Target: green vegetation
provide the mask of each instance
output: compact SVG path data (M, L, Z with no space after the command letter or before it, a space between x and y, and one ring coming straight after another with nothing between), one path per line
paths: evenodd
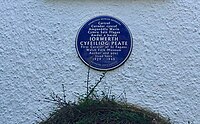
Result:
M171 124L163 118L158 115L153 113L134 106L132 105L128 105L123 103L119 103L113 100L109 99L103 99L83 99L76 104L74 103L70 103L64 104L59 108L53 112L47 120L40 122L40 124Z
M48 118L38 123L40 124L170 124L170 122L158 114L149 111L122 101L118 101L115 96L111 94L107 94L103 92L102 93L101 95L98 95L95 89L99 84L104 77L106 73L106 72L102 74L99 80L94 86L90 87L89 86L89 72L88 70L87 83L87 93L84 95L80 96L78 102L67 102L65 93L64 84L63 87L63 95L64 96L60 97L54 93L50 95L51 96L45 99L48 102L52 102L56 103L58 107L52 112Z

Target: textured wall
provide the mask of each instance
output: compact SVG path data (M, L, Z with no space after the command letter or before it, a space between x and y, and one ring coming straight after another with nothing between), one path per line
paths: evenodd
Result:
M99 15L110 15L118 18L128 25L132 33L134 42L134 47L131 55L127 62L122 66L112 71L108 72L100 87L108 86L112 86L112 92L118 95L125 90L127 94L128 101L158 112L167 117L170 117L175 124L185 124L189 121L195 124L199 124L200 120L200 0L0 0L0 108L0 124L29 124L34 123L37 119L35 113L41 114L36 110L42 110L42 113L49 114L51 104L36 101L42 99L53 91L61 94L61 83L65 84L67 90L68 99L72 100L76 99L74 92L84 93L85 89L85 81L87 73L87 68L77 56L75 48L75 38L78 30L87 20ZM95 81L101 73L92 69L91 73L92 81Z

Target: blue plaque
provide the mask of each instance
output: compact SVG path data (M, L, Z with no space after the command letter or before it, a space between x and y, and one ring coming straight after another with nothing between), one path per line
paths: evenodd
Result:
M132 50L132 37L130 32L126 25L118 19L115 18L110 16L99 16L90 20L80 28L76 38L76 49L78 54L80 58L84 63L92 68L99 70L109 70L114 69L122 65L128 58Z

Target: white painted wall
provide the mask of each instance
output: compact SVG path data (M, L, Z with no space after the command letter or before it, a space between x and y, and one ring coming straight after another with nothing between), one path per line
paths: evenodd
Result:
M74 92L85 93L84 83L87 73L87 68L78 57L75 48L75 38L78 30L87 20L99 15L110 15L118 18L128 25L132 33L134 42L134 47L131 55L127 62L122 66L108 73L100 87L107 86L112 86L113 93L119 95L125 90L127 94L128 101L150 109L163 114L165 117L169 117L176 124L185 124L189 121L198 124L200 123L200 0L0 0L0 108L0 124L30 124L35 122L36 118L35 112L41 114L37 110L41 110L46 114L53 109L49 107L54 105L36 101L44 99L44 94L48 96L53 91L61 94L61 83L65 84L69 101L76 99ZM95 81L101 73L92 69L91 73L92 81Z

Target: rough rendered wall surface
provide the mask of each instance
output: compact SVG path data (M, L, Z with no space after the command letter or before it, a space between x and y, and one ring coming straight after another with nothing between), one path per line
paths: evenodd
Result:
M0 0L0 108L0 124L33 124L37 119L35 113L41 114L36 110L40 110L47 115L54 105L36 101L44 99L45 95L49 95L53 91L62 94L62 88L61 84L65 84L68 96L68 100L76 100L75 92L85 93L85 81L87 73L87 68L78 57L75 48L75 40L78 29L89 19L99 15L108 15L116 17L122 20L130 29L133 36L134 46L131 56L125 64L115 70L108 72L100 87L111 86L114 94L119 95L125 90L127 95L128 102L139 105L160 113L166 117L168 117L176 124L185 124L189 121L198 124L200 123L200 0ZM96 80L101 72L91 70L92 82Z

